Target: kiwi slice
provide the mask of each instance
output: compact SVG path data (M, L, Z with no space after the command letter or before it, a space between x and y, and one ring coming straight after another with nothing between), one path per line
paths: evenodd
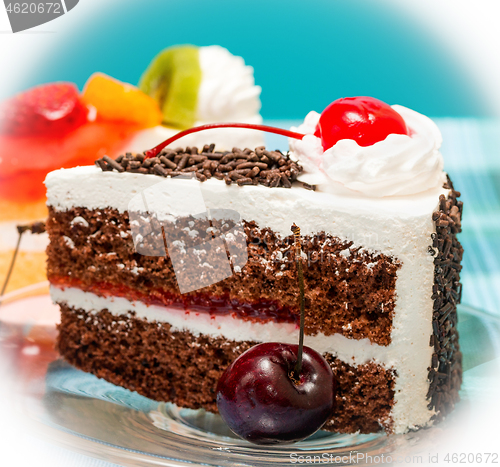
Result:
M170 47L162 51L155 57L141 77L138 86L142 91L155 99L159 104L162 111L164 124L180 128L188 128L195 125L198 94L202 76L199 60L199 48L191 45L182 45Z

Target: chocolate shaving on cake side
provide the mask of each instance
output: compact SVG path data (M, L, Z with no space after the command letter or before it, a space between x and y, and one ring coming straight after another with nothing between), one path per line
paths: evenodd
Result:
M229 185L235 183L240 186L260 184L269 187L279 187L290 188L303 168L280 151L268 151L262 145L254 150L234 148L230 151L221 152L215 151L215 144L203 146L201 152L195 147L171 149L164 149L157 157L147 158L141 153L120 155L114 160L107 156L98 159L95 164L104 171L110 171L153 174L165 177L187 176L190 178L194 176L202 182L213 177L224 181ZM314 190L314 186L302 183L303 188Z
M458 342L457 319L457 305L461 300L462 285L460 281L459 274L462 268L461 263L463 252L463 248L457 238L457 234L461 231L461 218L464 204L456 199L461 196L459 192L455 191L449 177L444 187L451 190L447 199L441 194L439 201L439 210L433 213L432 219L436 224L436 232L432 237L435 254L434 264L435 268L434 282L432 299L434 300L433 327L433 334L430 340L430 345L434 350L428 376L430 384L427 396L429 402L428 409L437 411L434 419L439 421L451 411L459 400L459 391L462 380L462 356Z

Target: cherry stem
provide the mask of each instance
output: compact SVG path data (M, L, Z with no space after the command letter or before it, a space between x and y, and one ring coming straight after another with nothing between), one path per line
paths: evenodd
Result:
M187 129L180 132L153 148L144 152L146 159L156 157L161 151L163 149L177 140L187 135L205 130L221 128L241 128L257 130L276 134L296 139L302 140L305 135L287 130L264 125L240 123L215 123L213 124L207 124Z
M295 246L296 250L296 256L298 275L300 298L300 325L299 344L297 357L297 361L292 374L292 377L297 383L300 382L300 373L302 369L303 346L305 321L305 307L304 284L304 279L302 266L301 253L300 232L300 228L293 223L291 229L294 235Z
M0 293L0 304L3 297L7 288L15 263L16 259L19 249L21 241L22 236L24 232L25 231L19 231L18 235L18 239L9 268Z
M1 305L3 297L6 291L16 260L20 246L22 235L28 230L32 231L33 233L38 234L45 232L45 223L41 222L37 222L27 225L18 225L17 228L18 234L18 238L11 262L0 293L0 305Z

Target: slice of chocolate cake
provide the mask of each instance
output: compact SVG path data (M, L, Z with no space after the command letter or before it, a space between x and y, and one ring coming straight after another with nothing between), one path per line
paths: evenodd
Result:
M215 389L221 373L236 357L256 343L271 341L297 343L299 318L297 272L290 226L295 223L301 228L306 301L305 344L322 353L331 366L337 381L336 407L323 429L348 433L380 431L400 433L429 424L447 414L457 401L461 378L461 356L458 343L456 306L460 299L459 275L462 249L455 235L459 232L462 204L442 168L439 131L429 119L402 107L393 106L409 127L408 134L394 134L366 147L345 139L324 151L321 139L314 135L320 114L310 114L300 129L307 136L291 144L290 156L261 148L219 153L212 147L166 150L157 158L128 154L114 161L106 158L98 161L98 167L81 167L53 172L46 178L49 212L48 274L53 300L62 306L58 345L61 355L74 366L151 398L190 408L216 412ZM307 183L318 184L314 192Z

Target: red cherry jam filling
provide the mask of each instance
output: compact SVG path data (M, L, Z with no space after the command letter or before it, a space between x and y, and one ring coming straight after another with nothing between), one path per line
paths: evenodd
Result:
M145 293L122 284L114 284L106 282L98 282L91 284L84 284L81 280L65 277L50 277L49 280L51 284L61 288L70 287L75 287L87 292L90 292L102 297L117 296L133 301L139 301L148 305L154 305L183 310L187 313L207 313L213 317L220 316L230 316L252 322L264 322L293 323L298 326L300 318L296 311L282 306L276 301L263 299L251 302L245 302L231 298L227 295L221 296L212 296L208 294L199 294L193 297L187 294L179 295L157 289Z
M323 148L325 151L333 146L341 139L351 139L355 141L361 146L366 147L383 140L390 134L396 134L409 135L408 130L402 116L386 103L371 97L360 96L356 97L338 99L330 104L322 113L314 134L321 139Z

